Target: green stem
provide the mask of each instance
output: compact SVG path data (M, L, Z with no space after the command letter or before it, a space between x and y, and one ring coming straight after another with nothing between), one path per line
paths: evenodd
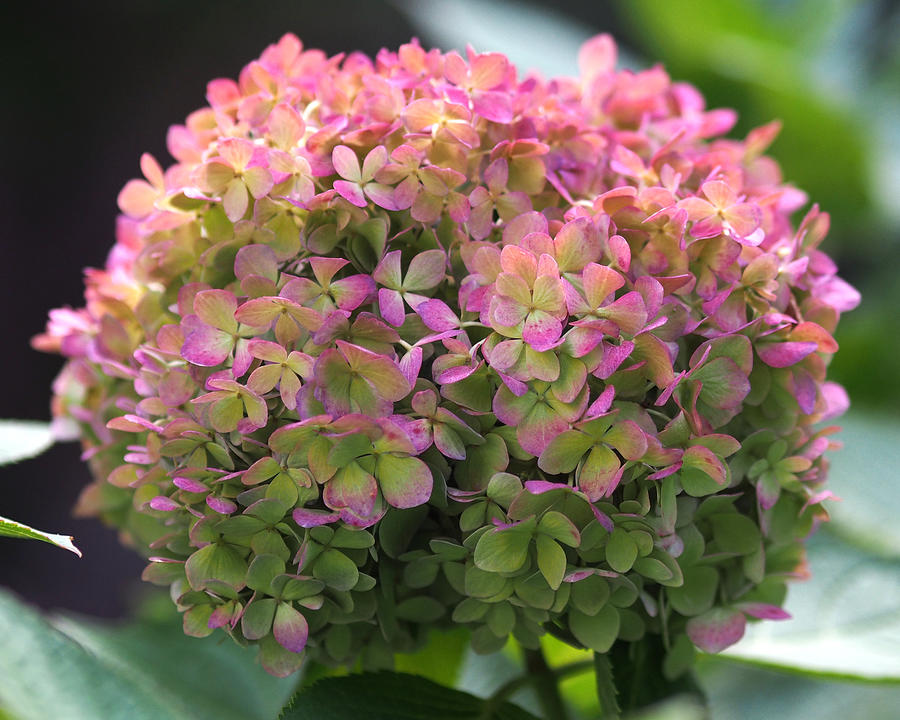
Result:
M618 720L621 716L617 698L618 694L613 677L613 669L607 654L594 652L594 658L595 678L600 709L600 720Z
M567 720L568 716L557 682L557 678L547 664L545 657L540 649L533 650L525 648L525 659L526 671L532 680L543 715L548 720Z

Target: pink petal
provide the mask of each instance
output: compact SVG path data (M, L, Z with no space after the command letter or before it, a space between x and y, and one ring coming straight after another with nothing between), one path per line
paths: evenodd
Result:
M520 323L524 321L527 315L527 307L518 301L509 297L497 295L493 298L490 308L490 316L492 323L497 326L508 327L515 327Z
M216 512L225 515L229 515L237 510L237 505L233 501L223 498L210 495L206 499L207 505Z
M332 162L338 175L352 183L358 183L362 181L362 176L358 159L354 151L344 145L336 145L332 152Z
M350 182L345 180L339 180L334 182L334 189L344 198L352 204L361 208L365 208L368 204L360 185L354 182Z
M276 611L272 629L276 641L287 650L296 653L301 652L305 647L308 637L309 630L306 618L288 603L280 601Z
M730 610L722 608L715 608L700 616L692 618L688 621L686 628L687 634L690 639L697 647L706 652L716 653L738 642L744 636L746 621L744 614L737 610Z
M617 51L615 42L609 34L601 34L590 39L581 46L578 53L578 64L580 72L586 84L590 83L599 76L614 72L617 59Z
M562 325L558 319L543 311L538 310L529 313L522 330L522 339L539 352L553 348L560 336L562 329Z
M513 112L511 100L509 94L505 92L481 92L473 95L473 106L475 113L493 122L506 124L511 122L513 118Z
M776 620L784 620L791 619L791 615L781 607L771 604L755 602L737 603L735 607L746 614L759 619Z
M736 194L729 185L721 181L709 181L702 184L701 189L704 195L709 199L710 203L718 209L725 209L734 204L737 198Z
M458 328L460 324L459 318L442 300L432 299L421 303L415 308L415 312L419 315L426 326L436 332L442 332Z
M118 195L117 202L121 211L130 217L137 219L141 219L149 215L155 208L154 204L159 192L144 180L134 179L129 181Z
M591 310L595 310L601 306L608 296L624 285L624 278L617 272L610 267L590 262L584 269L582 277L587 301Z
M168 512L177 510L181 508L181 505L172 500L168 497L164 496L155 496L150 500L149 505L153 510Z
M818 343L809 341L807 342L793 342L767 343L758 345L756 349L759 356L769 367L784 368L795 364L818 349Z
M253 197L258 199L267 195L274 185L274 181L272 176L268 169L258 166L246 169L243 173L242 176L247 188Z
M385 320L395 327L399 327L404 324L405 316L405 306L401 295L398 291L388 288L380 288L378 291L379 309Z
M188 334L182 347L181 352L182 357L195 365L206 367L216 366L224 362L230 355L234 346L234 338L230 334L207 325L201 325Z
M762 213L760 209L757 205L748 203L742 203L730 207L725 214L725 219L736 235L741 238L748 237L759 228L762 218Z
M194 297L193 304L194 313L206 324L229 333L236 333L237 325L234 315L237 308L237 302L233 294L224 290L205 290L197 293Z
M346 311L352 311L365 302L367 298L375 292L375 281L368 275L359 274L331 283L330 290L339 308Z
M373 279L379 284L388 288L399 290L402 286L401 263L401 250L395 250L386 253L379 263L372 275Z
M293 510L292 517L299 526L305 528L315 527L329 524L338 520L340 516L338 512L329 512L304 508L297 508Z

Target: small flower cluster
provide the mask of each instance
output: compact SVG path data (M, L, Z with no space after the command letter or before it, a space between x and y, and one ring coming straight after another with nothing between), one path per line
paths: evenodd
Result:
M822 518L830 427L820 424L845 410L846 394L824 378L839 315L859 302L820 247L829 219L814 206L796 227L790 218L807 200L763 153L778 131L773 123L740 140L722 139L736 121L732 111L706 110L701 95L657 68L617 72L615 44L603 35L581 48L579 79L520 78L504 55L426 51L414 42L371 59L357 53L330 58L288 34L232 79L209 83L206 106L169 130L168 147L177 162L165 171L149 154L119 196L118 238L104 271L88 271L85 309L56 309L35 346L69 358L54 388L56 422L80 435L96 480L81 496L79 511L102 516L150 559L145 579L170 586L188 634L202 636L221 628L240 643L255 643L269 672L287 676L309 655L327 663L390 664L393 652L415 650L433 626L468 625L476 651L494 652L511 636L531 648L546 631L599 652L650 633L663 635L673 676L686 667L695 646L714 652L740 639L747 617L780 618L786 580L805 574L803 540Z

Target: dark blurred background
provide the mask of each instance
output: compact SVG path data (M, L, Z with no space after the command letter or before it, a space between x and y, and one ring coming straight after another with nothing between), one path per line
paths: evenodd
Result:
M832 214L832 232L824 248L838 260L843 276L863 291L864 305L843 321L832 375L847 386L856 406L898 415L900 355L900 284L894 278L900 267L898 190L900 186L900 10L895 2L835 0L694 0L682 2L565 0L546 4L505 0L288 1L257 3L217 0L15 4L1 10L3 87L0 105L0 215L2 219L0 305L6 311L0 417L47 420L51 384L62 360L30 350L29 338L42 329L49 308L82 305L82 268L102 265L113 240L116 194L127 180L139 175L139 154L148 150L165 165L171 162L165 149L166 128L203 104L207 80L235 74L287 30L329 53L395 47L417 34L426 47L460 48L469 40L480 50L504 50L524 70L536 65L549 74L573 74L578 43L598 32L610 32L618 39L625 63L639 68L661 60L674 78L697 84L712 106L731 106L741 113L736 134L778 117L785 130L772 149L788 177ZM64 444L25 464L0 468L0 513L48 531L73 533L85 556L80 560L48 545L0 539L0 582L38 605L104 616L121 616L139 591L142 562L96 521L71 518L69 509L88 478L75 444Z

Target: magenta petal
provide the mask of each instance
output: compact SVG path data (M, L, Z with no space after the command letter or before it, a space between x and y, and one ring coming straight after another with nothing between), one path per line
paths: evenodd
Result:
M616 323L622 332L628 335L635 335L642 329L647 319L647 315L643 298L638 292L632 291L624 295L608 306L602 309L604 316Z
M631 354L634 349L634 343L631 341L623 341L620 346L608 345L603 345L604 350L602 360L594 372L597 377L604 379L609 378Z
M545 312L537 310L530 313L525 321L522 332L523 340L536 350L540 352L550 349L555 346L562 330L562 326L559 320Z
M340 516L338 512L331 512L301 508L297 508L293 510L292 517L299 527L308 528L330 524L338 520Z
M179 504L165 496L156 496L150 500L149 506L154 510L167 512L177 510L181 508Z
M192 493L205 493L209 491L206 485L195 479L186 477L175 477L173 480L173 484L180 489Z
M395 327L399 327L404 323L405 317L405 308L402 296L398 291L388 288L380 288L378 291L379 309L385 320Z
M351 312L364 302L369 296L375 292L375 284L371 277L367 275L358 274L344 279L333 282L330 286L331 293L340 309Z
M475 112L479 115L493 122L502 123L510 123L513 117L513 113L509 94L505 92L497 92L485 91L476 94L473 99L473 104Z
M442 332L460 327L460 322L457 316L442 300L432 299L418 304L415 310L427 327L437 332Z
M399 367L411 387L415 385L417 379L422 365L423 355L423 351L421 347L414 347L405 354L399 363Z
M360 186L356 183L343 180L339 180L334 182L334 188L339 194L353 205L363 208L367 207L367 201Z
M537 495L556 490L562 490L571 491L572 489L569 485L562 483L557 483L549 481L535 480L529 480L524 483L524 487L529 493Z
M818 342L788 342L761 344L757 346L757 352L762 360L771 367L782 368L795 364L818 349Z
M303 650L307 642L309 629L306 618L289 603L280 602L276 611L273 626L273 634L277 642L288 651L298 653Z
M738 603L735 607L746 614L759 619L776 620L786 620L792 617L789 613L779 606L765 603L753 602L748 602L744 603Z
M225 515L229 515L237 510L237 505L233 501L223 498L210 495L206 499L207 505L216 512Z

